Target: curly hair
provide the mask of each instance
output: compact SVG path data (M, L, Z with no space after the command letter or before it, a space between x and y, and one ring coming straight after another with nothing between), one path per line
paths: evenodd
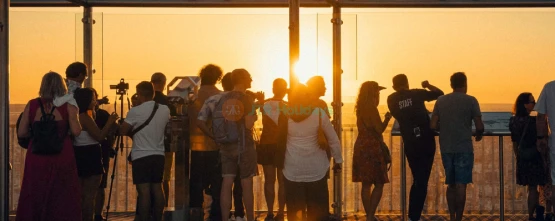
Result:
M372 92L377 90L376 89L374 85L369 81L365 81L361 86L359 90L359 91L355 105L355 113L359 116L360 112L364 110L364 107L371 107L376 106L377 108L376 96L380 95Z
M201 69L199 75L201 79L201 85L214 85L221 79L223 75L223 71L222 70L219 66L212 64L208 64Z
M532 94L528 92L523 92L525 93L521 93L517 98L513 107L513 109L512 114L516 116L528 116L529 114L525 106L525 104L528 104L529 102L530 96L532 96Z

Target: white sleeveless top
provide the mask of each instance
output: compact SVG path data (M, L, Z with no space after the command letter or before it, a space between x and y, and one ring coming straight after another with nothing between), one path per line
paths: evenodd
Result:
M87 131L82 131L79 136L75 137L73 144L75 146L83 146L99 144L100 143L93 138L91 137Z

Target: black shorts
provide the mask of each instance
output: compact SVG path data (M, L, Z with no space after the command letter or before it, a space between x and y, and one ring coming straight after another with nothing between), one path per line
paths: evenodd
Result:
M94 144L96 145L78 146L74 146L74 153L76 161L78 173L78 177L87 177L95 175L100 175L104 173L104 168L102 162L102 152L100 144Z
M145 157L139 158L132 161L132 168L133 184L156 183L161 183L163 178L164 167L165 161L165 155L151 155Z
M276 165L275 156L276 156L277 144L259 144L256 149L257 155L257 163L261 165L271 165L275 166Z

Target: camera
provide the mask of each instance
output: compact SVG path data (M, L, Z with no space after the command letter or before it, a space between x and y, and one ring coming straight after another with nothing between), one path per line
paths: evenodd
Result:
M126 94L128 89L129 89L129 83L125 83L124 79L123 77L120 81L120 83L116 85L110 85L110 89L112 89L116 90L116 94L123 95L125 95Z

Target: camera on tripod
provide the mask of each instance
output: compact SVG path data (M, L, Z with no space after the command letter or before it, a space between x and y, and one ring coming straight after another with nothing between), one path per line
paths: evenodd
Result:
M126 94L128 89L129 89L129 83L125 83L124 79L123 77L120 81L120 83L116 85L110 85L110 89L112 89L116 90L116 94L120 95L124 95Z

